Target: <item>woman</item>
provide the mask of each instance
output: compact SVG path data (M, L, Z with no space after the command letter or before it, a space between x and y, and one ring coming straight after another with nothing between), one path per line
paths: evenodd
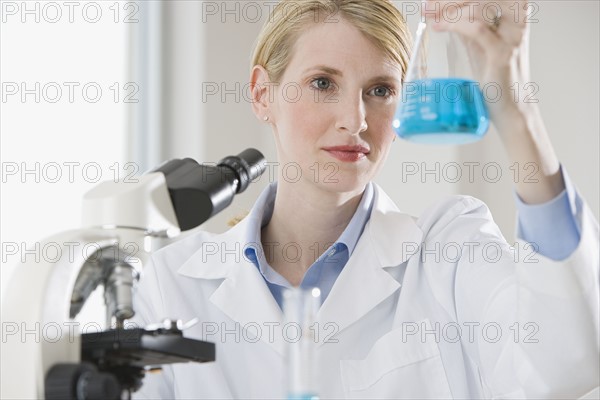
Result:
M579 397L598 386L598 225L559 164L535 104L515 102L508 95L488 107L509 157L517 163L536 162L540 172L537 184L516 184L520 211L519 237L538 246L533 258L514 252L506 243L483 202L460 195L439 201L416 219L401 213L381 189L371 182L387 156L394 137L391 126L409 56L409 34L399 11L387 0L283 0L273 11L258 40L251 73L254 114L273 129L280 166L292 163L301 167L300 179L289 179L281 167L279 179L262 193L248 217L224 234L199 233L156 253L144 273L137 298L138 321L146 323L173 316L186 320L198 317L201 322L187 331L185 335L217 343L216 363L166 366L161 375L147 377L139 395L167 398L274 398L284 396L285 334L280 307L285 286L319 287L323 298L316 325L319 394L325 398L390 398ZM512 83L528 81L527 27L523 19L497 18L488 22L481 1L475 12L444 16L436 28L459 32L475 48L482 83L498 82L507 94ZM440 253L451 244L459 253L452 256ZM562 240L547 234L550 223ZM498 250L492 260L489 248ZM435 11L426 16L435 21Z

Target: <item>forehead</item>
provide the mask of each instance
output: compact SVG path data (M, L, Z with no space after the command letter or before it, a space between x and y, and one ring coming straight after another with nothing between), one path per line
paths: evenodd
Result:
M295 44L292 56L285 73L296 74L316 65L325 65L342 71L346 71L368 78L372 76L387 75L400 79L401 68L395 63L357 28L345 20L341 18L334 22L310 23L300 34Z

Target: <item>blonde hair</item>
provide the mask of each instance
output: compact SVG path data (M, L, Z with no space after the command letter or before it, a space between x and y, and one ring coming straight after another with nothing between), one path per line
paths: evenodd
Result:
M290 60L297 39L309 23L328 22L339 21L340 17L349 22L357 28L382 51L392 61L401 67L403 81L407 69L410 52L411 36L405 20L399 10L388 0L282 0L275 7L259 34L251 62L251 68L256 65L260 65L265 68L272 82L279 82Z

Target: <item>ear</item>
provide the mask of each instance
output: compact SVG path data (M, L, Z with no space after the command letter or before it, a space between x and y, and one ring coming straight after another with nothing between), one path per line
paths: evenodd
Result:
M269 113L269 109L272 99L271 91L274 85L270 81L267 71L261 65L255 65L251 71L250 84L250 89L252 100L252 108L255 115L260 121L264 121L263 117L267 116L272 117Z

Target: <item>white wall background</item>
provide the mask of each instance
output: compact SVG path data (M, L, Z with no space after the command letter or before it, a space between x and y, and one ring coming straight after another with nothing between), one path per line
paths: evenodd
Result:
M81 196L102 180L110 180L127 172L124 168L127 118L127 107L135 104L125 103L125 96L132 93L134 88L127 89L127 25L124 20L131 10L123 9L125 3L105 2L78 2L71 10L62 2L19 2L1 1L2 21L0 33L0 79L2 83L2 97L0 105L1 153L2 178L1 185L1 231L2 253L1 282L4 289L15 266L23 256L28 261L45 258L44 251L37 243L42 239L60 231L78 228L81 222ZM22 86L32 92L22 97ZM15 84L19 91L13 94ZM70 98L69 87L74 88ZM55 254L47 253L49 259Z
M87 102L76 88L74 103L64 99L54 104L43 100L38 103L28 94L23 102L19 95L11 96L1 102L1 153L3 170L24 163L29 168L37 162L43 167L55 162L62 165L63 178L54 184L43 178L36 183L33 175L8 175L3 177L1 204L2 243L34 245L36 241L54 232L79 227L81 195L95 185L77 168L73 183L66 180L64 162L99 163L103 179L112 179L115 171L109 167L116 163L122 176L125 161L136 161L142 170L155 166L154 160L188 156L205 161L214 161L249 147L260 149L271 162L276 159L270 131L255 118L241 88L248 82L250 56L257 33L275 2L188 1L146 2L159 5L160 13L154 20L140 18L133 25L124 23L126 16L136 11L125 2L117 3L120 13L115 23L114 2L97 1L104 13L98 23L89 23L82 16L83 1L75 10L73 23L69 22L66 5L58 1L64 15L58 23L49 23L42 14L39 23L31 15L7 14L4 8L9 2L20 6L26 3L2 1L1 54L1 82L25 82L29 89L35 83L62 82L98 83L103 90L102 99L96 103ZM532 78L539 88L538 96L543 115L560 158L597 217L599 213L599 53L599 3L595 1L539 1L538 23L532 24ZM462 180L457 183L445 182L431 174L402 177L402 168L412 163L432 169L437 162L442 169L448 162L506 162L496 134L492 130L481 143L460 147L436 147L397 141L378 181L406 212L417 214L442 195L453 193L473 194L488 202L507 239L513 239L514 211L509 170L503 168L503 178L497 183L487 183L480 172L474 185ZM144 164L139 152L125 145L134 143L131 134L145 109L141 104L124 104L125 83L138 83L140 100L152 93L160 93L160 115L144 115L150 120L159 122L151 128L160 134L153 159ZM216 231L226 230L226 220L250 208L257 195L268 182L267 176L235 200L234 205L205 226ZM161 30L151 30L161 43L152 42L155 60L160 60L160 65L149 65L137 40L128 41L127 32L140 35L142 25L154 27L157 22ZM2 253L2 288L19 257ZM143 87L136 80L143 69L154 68L157 81L144 81ZM115 103L110 86L119 82L121 98ZM220 88L216 95L207 95L206 88L213 85ZM29 1L31 9L37 2L42 9L47 2ZM55 18L55 13L48 9L47 19ZM409 18L413 33L415 18ZM396 2L400 9L406 2ZM223 88L233 92L224 95ZM140 12L132 17L145 17Z

